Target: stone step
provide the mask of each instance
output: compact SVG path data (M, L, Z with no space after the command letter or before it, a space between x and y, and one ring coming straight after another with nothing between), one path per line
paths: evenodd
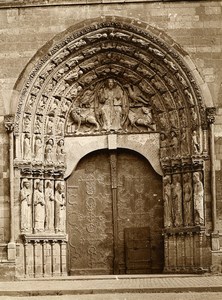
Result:
M96 278L89 276L81 276L63 279L59 278L55 278L52 280L28 280L9 282L0 282L0 296L26 296L65 295L75 295L98 294L112 294L117 293L121 294L126 293L165 293L200 292L222 292L222 276L189 275L163 275L153 276L149 275L137 276L123 276L96 276Z

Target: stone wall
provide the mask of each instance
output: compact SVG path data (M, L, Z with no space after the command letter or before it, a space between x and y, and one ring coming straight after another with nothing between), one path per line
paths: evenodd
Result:
M122 3L121 1L113 3L101 4L91 1L95 4L88 5L84 3L78 5L63 5L62 2L69 3L70 1L58 1L61 5L38 6L36 1L32 1L36 5L27 7L22 1L17 1L24 4L22 6L4 7L0 5L0 64L1 68L0 77L0 157L0 241L0 259L6 259L6 249L5 244L9 239L9 201L8 138L3 126L3 115L11 113L12 93L14 84L27 63L42 46L49 41L57 34L62 32L72 25L84 20L101 16L112 15L132 18L144 21L163 30L187 51L199 70L202 77L207 84L211 92L214 104L217 108L217 113L215 130L216 140L217 195L220 224L222 228L222 193L221 189L222 173L221 169L222 149L222 56L222 1L186 1L168 2L138 1Z

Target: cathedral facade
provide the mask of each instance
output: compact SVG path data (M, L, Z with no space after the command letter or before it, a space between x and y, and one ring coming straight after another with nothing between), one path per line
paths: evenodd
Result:
M222 240L221 158L222 120L221 114L222 96L221 78L222 74L222 1L107 1L106 5L98 1L61 1L18 1L17 5L10 1L0 1L2 59L2 70L0 82L1 124L1 208L0 247L2 279L54 277L73 275L199 273L221 272Z

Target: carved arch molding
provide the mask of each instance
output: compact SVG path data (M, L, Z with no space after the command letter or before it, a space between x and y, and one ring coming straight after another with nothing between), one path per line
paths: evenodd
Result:
M70 140L75 141L88 136L95 139L106 138L111 141L132 136L144 139L150 136L158 136L158 159L163 172L164 208L165 227L163 231L165 238L165 271L174 272L188 272L207 267L209 252L208 241L205 233L207 212L204 191L206 177L205 166L209 164L208 125L213 122L213 109L206 109L200 90L185 59L186 54L170 39L166 41L161 32L147 25L124 19L107 17L102 19L93 20L70 29L59 37L59 41L50 43L38 52L34 60L34 67L26 78L19 96L15 115L13 132L15 147L13 164L16 176L14 186L20 187L20 192L14 191L15 201L19 199L14 210L20 217L14 227L14 238L20 240L23 248L23 258L25 262L21 262L20 275L34 276L66 274L66 259L65 255L66 239L65 216L66 203L64 187L65 175L67 166L65 150ZM10 125L10 121L6 118L5 123Z

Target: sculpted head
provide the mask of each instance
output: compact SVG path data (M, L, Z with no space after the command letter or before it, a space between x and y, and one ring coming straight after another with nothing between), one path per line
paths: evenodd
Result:
M29 188L30 184L31 183L27 180L29 179L24 179L23 182L23 188L24 186L27 190Z
M114 86L114 80L111 78L109 78L107 82L107 85L109 89L112 89Z

